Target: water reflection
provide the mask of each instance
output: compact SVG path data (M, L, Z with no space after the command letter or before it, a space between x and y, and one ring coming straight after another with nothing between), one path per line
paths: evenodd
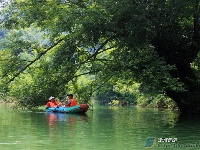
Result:
M87 121L87 114L71 114L57 113L47 112L46 115L47 120L49 127L49 136L52 137L56 135L60 132L62 135L63 133L61 132L65 132L65 134L70 133L68 132L72 133L67 135L69 136L72 136L75 129L76 123L82 121Z
M53 125L54 127L55 122L60 121L67 121L72 124L76 122L76 120L85 120L86 122L87 118L87 114L73 114L57 113L47 112L46 114L49 125L51 126Z
M50 132L52 132L54 128L58 125L59 122L66 122L66 126L70 125L71 126L75 125L77 121L87 121L87 114L73 114L57 113L48 112L46 113L47 121L49 126Z
M81 150L79 149L88 150L109 150L113 149L118 150L127 149L140 150L144 149L145 140L149 137L156 137L154 138L168 137L177 138L179 143L190 143L199 142L200 131L199 127L200 121L200 116L190 116L180 115L179 113L166 110L152 109L147 109L132 107L94 107L94 111L88 111L85 115L77 114L72 114L50 113L43 112L41 113L4 110L5 106L0 109L1 118L0 125L0 149L7 150L15 149L26 150L50 149L52 150L65 149Z
M192 114L194 115L188 114L180 114L179 118L176 124L172 130L173 130L173 134L177 137L179 142L182 143L199 143L200 145L200 138L199 140L200 133L199 126L200 122L200 118L199 114Z

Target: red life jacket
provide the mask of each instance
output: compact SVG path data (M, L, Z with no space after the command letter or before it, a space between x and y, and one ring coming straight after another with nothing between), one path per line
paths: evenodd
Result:
M46 106L46 107L50 107L53 108L57 106L58 104L58 102L57 101L51 102L51 101L47 103Z
M74 99L70 99L70 102L69 107L76 106L76 100Z

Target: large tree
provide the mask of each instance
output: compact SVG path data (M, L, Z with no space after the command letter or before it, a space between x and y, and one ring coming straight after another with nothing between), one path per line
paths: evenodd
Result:
M165 94L174 99L182 112L196 112L200 110L200 93L198 72L199 68L199 25L198 21L199 13L199 0L194 1L184 0L140 0L125 0L121 1L115 0L109 0L105 1L99 0L49 0L44 0L40 1L32 0L17 0L10 3L1 13L1 21L2 27L12 30L16 29L18 30L32 26L43 31L48 38L49 44L39 48L39 54L33 59L25 64L21 65L24 69L16 70L7 79L7 83L10 83L24 71L48 52L52 50L51 64L51 68L56 73L60 71L65 83L69 81L64 71L66 69L71 71L69 78L73 78L78 70L88 71L103 79L107 80L112 77L122 80L133 80L140 83L151 91ZM62 85L59 75L55 75L51 80L57 82ZM22 48L24 45L16 45Z

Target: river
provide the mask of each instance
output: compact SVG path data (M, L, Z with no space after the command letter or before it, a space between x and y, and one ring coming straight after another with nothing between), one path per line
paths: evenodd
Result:
M9 104L0 104L0 112L1 116L0 125L0 150L142 150L152 145L151 149L156 149L160 150L168 147L168 149L200 149L200 117L196 115L187 116L183 116L176 112L167 110L149 109L130 107L116 107L96 106L93 111L88 111L85 115L67 114L57 114L38 111L16 110L11 110ZM161 143L159 138L163 138ZM153 139L154 144L151 143Z

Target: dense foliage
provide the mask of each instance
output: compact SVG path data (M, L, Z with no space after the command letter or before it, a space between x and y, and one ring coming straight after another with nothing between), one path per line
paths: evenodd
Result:
M105 1L97 0L48 0L39 1L33 0L15 0L6 5L1 13L1 27L9 32L1 42L2 51L1 52L1 91L19 98L24 105L42 105L50 95L56 95L59 99L69 92L74 92L81 101L88 101L95 93L97 97L106 93L129 99L134 99L138 92L137 90L130 90L135 83L139 84L138 89L142 92L147 94L154 93L154 95L166 95L170 97L174 100L182 111L199 111L200 106L199 97L200 90L199 85L199 29L198 16L199 18L199 1L179 0L155 0L151 1L147 0L140 1L134 0L109 0ZM120 90L115 87L119 86Z

